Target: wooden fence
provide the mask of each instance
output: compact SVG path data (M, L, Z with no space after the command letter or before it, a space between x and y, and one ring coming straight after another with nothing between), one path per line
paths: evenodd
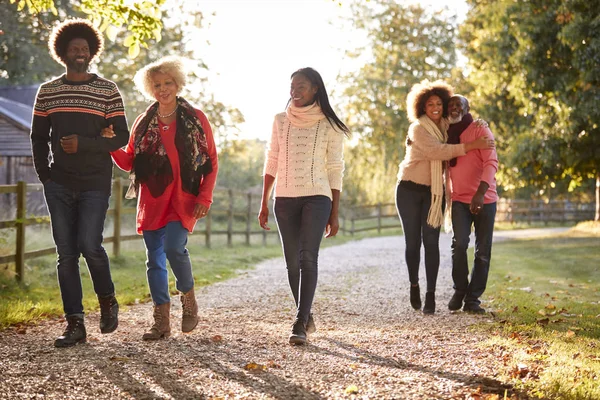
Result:
M274 217L270 218L272 231L261 230L256 219L260 203L260 194L217 188L214 194L214 202L207 216L198 222L194 235L204 235L205 246L210 248L214 234L225 236L227 245L232 247L234 237L243 236L245 245L250 245L252 236L261 236L263 246L267 241L267 235L273 235L277 233ZM13 220L0 221L0 229L15 229L15 254L0 255L0 264L15 263L16 280L23 281L25 260L55 253L55 246L26 252L26 227L50 223L49 216L27 216L27 201L28 193L41 192L43 188L41 184L28 184L20 182L15 185L0 185L0 194L11 194L16 197L16 214ZM567 201L556 201L512 200L502 199L498 202L497 221L522 222L574 222L594 219L595 203L575 203ZM341 205L340 233L353 235L359 232L376 230L379 234L383 229L402 228L393 203L382 203L374 205ZM124 228L123 221L125 215L135 215L135 203L125 204L123 198L123 187L129 181L122 179L114 179L113 184L112 204L107 213L107 217L111 217L113 222L112 235L104 238L104 243L112 243L113 255L119 256L122 242L141 238L134 231L133 222Z

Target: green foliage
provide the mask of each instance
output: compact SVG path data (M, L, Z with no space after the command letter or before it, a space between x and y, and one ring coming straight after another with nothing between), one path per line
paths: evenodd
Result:
M455 25L453 19L447 17L441 12L429 12L417 5L408 5L380 0L366 3L358 1L352 5L354 27L367 33L369 52L365 47L349 53L349 57L364 61L364 67L341 78L346 88L344 93L347 122L357 142L354 146L348 146L345 154L347 165L345 188L356 201L364 203L387 202L393 197L393 188L396 180L397 166L404 154L404 140L409 124L406 114L406 97L412 85L424 79L449 79L456 61L455 46Z
M600 61L600 34L599 3L582 0L563 0L517 2L510 0L487 2L468 0L471 9L464 24L460 28L462 47L469 59L469 74L467 78L474 89L469 95L474 108L485 114L497 136L500 159L504 166L500 180L505 189L514 192L524 188L530 195L546 197L558 191L570 191L584 184L589 191L593 183L589 181L600 173L600 110L595 105L600 97L599 75L594 72Z
M123 43L128 49L128 53L131 58L136 58L140 51L140 47L148 47L147 42L152 39L161 40L162 22L162 14L161 7L166 0L144 1L135 1L126 3L122 0L81 0L79 4L79 11L88 16L111 40L115 39L119 28L125 26L129 34ZM56 16L60 15L56 6L59 0L10 0L11 4L17 3L17 10L24 14L26 6L29 14L38 15L49 12Z

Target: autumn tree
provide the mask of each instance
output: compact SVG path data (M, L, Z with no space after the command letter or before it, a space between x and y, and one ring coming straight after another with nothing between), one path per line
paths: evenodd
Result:
M596 221L600 216L600 110L597 106L600 95L600 75L596 72L600 61L600 2L584 0L535 0L524 2L515 2L511 0L487 1L468 0L471 9L460 31L464 51L469 59L469 82L476 89L471 95L477 108L484 109L490 117L497 135L502 138L501 156L508 167L504 176L506 186L516 189L535 188L534 195L549 197L558 189L573 191L579 187L591 187L596 180Z
M455 44L455 20L442 11L428 11L418 5L410 5L384 0L352 3L353 16L352 21L355 28L365 33L367 37L366 47L348 53L348 58L361 60L364 64L360 69L341 78L346 88L343 93L346 120L354 136L353 144L346 147L345 190L349 192L349 197L364 203L389 202L393 199L398 165L404 155L404 143L409 124L406 111L406 97L412 85L424 79L449 79L456 63Z

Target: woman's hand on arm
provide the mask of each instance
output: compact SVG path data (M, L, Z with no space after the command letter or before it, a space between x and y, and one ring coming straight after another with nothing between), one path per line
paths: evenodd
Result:
M480 136L480 137L471 142L465 143L465 151L468 152L472 150L480 149L481 150L495 148L495 143L494 139L487 136Z

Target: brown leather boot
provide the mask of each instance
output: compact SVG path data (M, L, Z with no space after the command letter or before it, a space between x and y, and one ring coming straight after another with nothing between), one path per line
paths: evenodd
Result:
M182 314L182 332L189 332L193 330L197 325L199 320L198 315L198 307L195 296L194 289L192 289L186 293L182 293L180 297L181 299L183 311Z
M143 334L143 340L157 340L162 338L166 338L170 336L170 303L163 304L154 306L153 316L154 320L154 324L149 331Z

